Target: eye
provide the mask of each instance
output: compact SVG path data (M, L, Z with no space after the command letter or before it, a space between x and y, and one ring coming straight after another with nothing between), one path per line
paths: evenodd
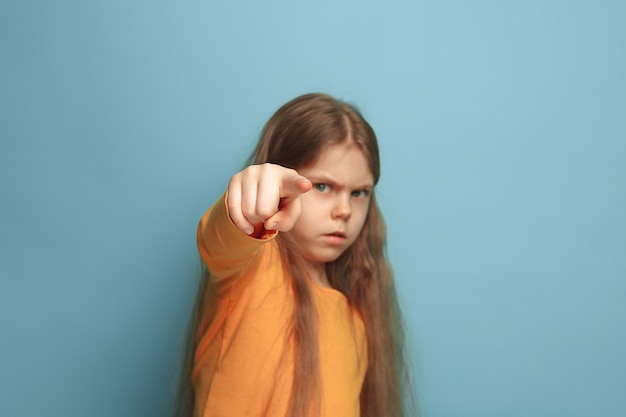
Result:
M312 186L318 191L321 192L325 192L329 191L330 188L328 184L322 183L317 183Z
M369 196L369 191L365 189L360 189L362 190L355 190L351 192L352 197L360 198L364 198L368 196Z

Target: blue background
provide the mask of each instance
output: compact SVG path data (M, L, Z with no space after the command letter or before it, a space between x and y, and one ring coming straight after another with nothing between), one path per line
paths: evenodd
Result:
M619 1L279 1L48 1L2 0L0 12L0 416L166 416L179 350L199 268L194 242L197 218L221 194L230 176L241 167L266 119L284 102L304 92L325 91L357 103L378 132L384 171L378 192L388 224L389 247L405 312L422 411L425 417L626 416L626 3Z

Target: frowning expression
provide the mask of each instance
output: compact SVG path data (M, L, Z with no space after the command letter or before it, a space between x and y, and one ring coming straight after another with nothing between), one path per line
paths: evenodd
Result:
M302 213L295 226L290 232L300 248L305 260L313 264L322 264L336 260L355 241L362 229L367 216L371 194L374 186L373 176L370 170L367 157L359 145L350 141L327 146L313 163L296 171L311 181L313 185L312 189L302 196Z

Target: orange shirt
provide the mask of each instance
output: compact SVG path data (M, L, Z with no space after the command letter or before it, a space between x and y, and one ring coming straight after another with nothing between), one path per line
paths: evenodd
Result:
M222 288L213 321L201 338L195 354L193 377L196 399L195 417L271 416L276 417L285 416L288 408L293 380L294 356L294 343L287 337L295 302L290 285L290 277L286 275L273 233L258 239L246 235L233 224L228 214L224 196L202 217L198 230L198 246L201 257L215 279ZM360 413L359 397L367 366L367 354L364 325L358 313L351 309L344 295L333 289L320 286L310 281L318 318L321 389L320 416L358 417Z

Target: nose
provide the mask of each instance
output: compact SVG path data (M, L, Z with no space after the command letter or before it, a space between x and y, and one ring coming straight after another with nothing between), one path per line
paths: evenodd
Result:
M338 195L335 200L333 209L332 214L333 218L347 220L351 216L352 210L350 196Z

